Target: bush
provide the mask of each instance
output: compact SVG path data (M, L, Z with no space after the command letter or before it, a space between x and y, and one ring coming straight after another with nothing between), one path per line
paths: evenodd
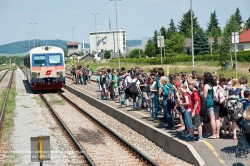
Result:
M153 65L160 64L161 62L161 58L159 57L155 57L157 58L130 58L122 59L119 61L126 63L140 63ZM163 64L171 64L177 62L181 62L192 61L192 56L184 54L179 54L177 55L171 54L171 56L166 55L165 59L164 57L163 60ZM210 55L198 55L194 56L194 61L218 61L219 59L219 55L212 55L208 54ZM241 52L237 52L237 57L238 61L242 62L246 61L249 62L250 60L250 51L239 51ZM117 59L113 59L109 61L112 62L117 62Z

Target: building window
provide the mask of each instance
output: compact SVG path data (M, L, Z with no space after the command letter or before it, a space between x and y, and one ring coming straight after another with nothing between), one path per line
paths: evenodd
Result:
M240 51L244 50L244 45L238 45L238 51Z

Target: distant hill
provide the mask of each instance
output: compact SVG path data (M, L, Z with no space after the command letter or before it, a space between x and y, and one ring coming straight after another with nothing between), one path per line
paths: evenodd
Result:
M3 54L15 54L24 53L29 51L29 41L27 40L23 41L13 42L8 44L0 45L0 55ZM69 41L62 40L56 39L58 40L36 40L36 43L39 43L41 47L47 45L59 47L63 49L66 49L66 42L68 42ZM126 43L127 46L133 45L134 46L139 45L141 44L141 40L127 40ZM32 49L34 45L33 40L30 40L30 47ZM89 48L90 46L90 44L86 43L84 44L85 48Z

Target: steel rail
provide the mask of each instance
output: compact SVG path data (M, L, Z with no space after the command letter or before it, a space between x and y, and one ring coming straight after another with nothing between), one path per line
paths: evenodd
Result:
M55 116L62 126L67 132L67 133L70 137L74 143L77 147L80 152L91 166L95 166L94 162L92 161L86 152L82 147L79 142L78 142L74 136L62 120L58 115L53 108L46 99L43 95L42 93L39 93L40 98L44 101L46 105L49 109Z
M101 126L107 131L115 137L120 141L130 148L134 152L137 154L147 162L147 164L154 166L157 166L157 164L144 154L131 144L124 139L119 135L107 126L91 115L81 108L76 104L74 103L68 98L64 95L62 93L58 92L58 95L61 97L74 107L90 118L90 119L94 121L99 125Z
M4 103L1 110L0 121L0 127L1 125L1 124L3 117L6 105L8 98L9 92L11 88L12 84L14 71L12 70L11 76L9 81L8 86L7 92L4 100ZM2 80L5 75L6 75L8 71L1 77L0 82Z

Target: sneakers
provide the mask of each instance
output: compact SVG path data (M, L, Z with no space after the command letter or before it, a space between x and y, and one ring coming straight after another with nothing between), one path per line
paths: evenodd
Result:
M207 138L213 135L210 133L204 133L203 136L203 138Z
M204 140L203 137L199 137L198 135L197 140L197 142L202 142Z
M185 141L194 141L194 137L188 136L185 138Z

